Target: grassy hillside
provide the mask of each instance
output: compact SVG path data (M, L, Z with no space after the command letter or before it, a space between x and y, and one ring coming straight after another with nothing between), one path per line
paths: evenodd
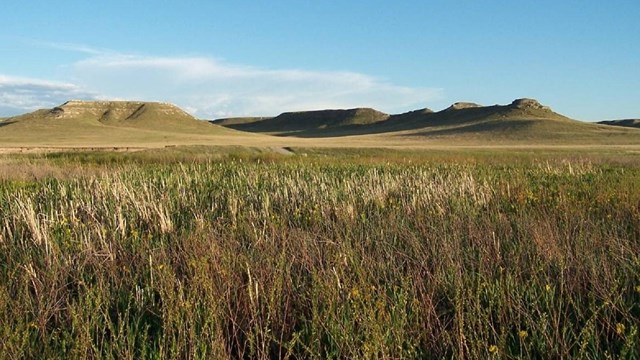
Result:
M210 132L216 128L206 122L198 120L174 105L164 103L117 101L70 101L47 112L44 116L40 116L40 121L81 121L87 124L101 124L111 127L137 128L147 130L183 133L196 132Z
M74 147L161 147L169 145L237 145L281 149L294 146L307 147L405 147L424 148L466 146L482 147L491 146L594 146L627 145L640 146L640 129L610 126L574 121L554 112L534 101L525 99L516 101L509 105L480 106L472 103L457 103L439 112L423 109L392 116L370 109L332 110L286 113L273 118L243 118L222 120L221 125L198 120L173 105L160 103L132 102L93 102L71 101L52 109L45 109L7 119L0 124L0 152L3 148Z
M52 109L45 109L6 119L0 126L0 143L4 146L80 146L84 147L101 146L154 146L176 144L226 144L230 142L242 143L259 142L265 136L243 133L204 121L198 120L171 104L140 102L98 101L70 101Z
M235 117L231 118L223 118L214 120L209 122L219 125L231 127L235 125L241 125L254 123L272 118L270 117Z
M640 144L640 132L626 129L614 129L600 125L573 120L555 112L533 100L519 99L508 105L499 105L480 107L449 108L439 112L416 115L406 114L395 117L379 131L398 131L400 136L417 137L433 140L447 140L483 143L515 143L520 142L524 144L573 144L577 143L592 144L610 144L619 143Z
M339 131L343 128L348 128L352 126L368 125L383 121L389 118L389 115L369 108L356 108L358 109L338 110L327 110L295 112L287 112L273 118L267 118L262 120L231 124L227 123L221 124L239 130L258 132L263 132L283 134L295 134L300 132L319 131L325 130L330 131Z
M245 124L229 125L230 127L247 131L268 133L283 136L290 136L310 138L348 137L356 142L358 137L377 138L381 143L388 142L407 141L407 143L478 145L489 144L554 145L563 144L640 144L640 130L616 128L573 120L555 112L532 99L518 99L508 105L481 106L473 103L456 103L448 108L435 113L429 109L422 109L397 115L385 116L374 116L372 121L337 121L326 112L296 113L287 113L275 118Z

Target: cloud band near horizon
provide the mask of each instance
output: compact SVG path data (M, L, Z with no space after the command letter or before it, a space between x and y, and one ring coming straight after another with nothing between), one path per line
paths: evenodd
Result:
M0 75L0 114L11 112L18 113L46 107L52 107L70 99L92 100L97 99L158 101L174 103L199 118L215 118L233 116L276 115L282 112L334 108L372 107L380 110L390 112L421 107L440 97L441 90L433 88L418 88L396 85L369 75L345 71L314 71L294 69L266 69L250 66L231 64L207 57L155 57L138 55L91 52L83 51L88 57L63 67L67 81L57 81Z

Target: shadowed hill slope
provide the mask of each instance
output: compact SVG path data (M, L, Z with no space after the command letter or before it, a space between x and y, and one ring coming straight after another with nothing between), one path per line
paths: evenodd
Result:
M473 126L479 128L482 123L503 120L513 128L519 120L526 124L528 120L545 120L576 123L574 121L556 113L532 99L519 99L507 105L482 106L474 103L458 102L439 112L434 112L427 108L390 116L372 109L332 110L291 113L285 113L274 118L269 118L258 121L230 124L223 121L220 125L246 131L273 133L279 135L314 137L367 134L404 131L424 132L428 128ZM489 126L487 130L495 130L495 126Z
M640 130L616 128L596 124L577 121L557 113L533 99L518 99L507 105L482 106L474 103L458 102L443 110L434 112L429 109L422 109L391 116L369 109L369 113L375 114L370 121L342 121L351 110L340 110L294 113L286 113L277 117L249 123L228 126L239 130L268 133L275 135L316 138L325 137L358 136L370 136L419 139L452 143L537 143L596 143L601 144L640 143Z
M268 119L272 119L272 117L233 117L231 118L223 118L210 121L213 124L229 127L236 125L241 125L254 123Z
M457 103L439 112L423 109L391 116L372 109L329 110L285 113L273 118L235 118L212 123L198 120L172 104L122 101L70 101L52 109L44 109L0 121L0 147L159 147L169 145L227 145L279 147L302 146L381 147L385 146L418 147L428 146L543 145L640 145L640 129L587 123L570 119L531 99L519 99L507 105L482 106L471 103Z
M337 110L326 110L294 112L288 112L272 118L254 118L256 121L248 121L231 123L230 120L222 120L221 125L244 131L278 133L280 134L323 130L335 131L346 127L372 124L383 121L389 118L389 115L369 108L355 108L357 109Z
M451 128L464 128L470 126L478 130L482 129L484 124L492 124L486 128L492 132L503 123L506 128L514 129L521 121L524 126L534 120L542 120L557 123L577 123L577 122L554 112L549 108L532 99L518 99L507 105L482 106L470 103L456 103L444 110L437 112L412 112L394 116L385 123L379 126L385 129L394 130L413 130L423 132L427 129L444 127Z
M625 119L621 120L615 120L601 121L597 124L608 125L625 127L640 128L640 119Z
M393 116L386 122L377 124L379 128L372 131L378 133L395 131L397 135L412 137L421 137L432 140L484 143L570 144L640 144L640 132L629 129L612 129L605 126L574 120L557 113L533 99L518 99L507 105L481 106L469 103L457 103L446 109L435 113L411 113Z

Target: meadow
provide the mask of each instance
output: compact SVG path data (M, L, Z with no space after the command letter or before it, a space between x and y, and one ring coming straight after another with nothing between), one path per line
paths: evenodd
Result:
M310 358L508 358L639 358L640 352L640 162L636 154L542 153L409 152L378 150L293 150L293 155L253 152L198 151L196 155L188 151L125 153L60 153L33 155L3 155L0 159L0 353L2 358L108 358L119 359L166 358Z

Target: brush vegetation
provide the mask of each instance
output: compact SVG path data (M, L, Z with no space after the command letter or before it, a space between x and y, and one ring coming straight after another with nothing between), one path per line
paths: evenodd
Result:
M2 174L0 198L0 353L7 358L470 358L637 358L640 354L640 163L632 156L622 163L578 154L518 155L497 160L494 155L382 152L343 154L322 149L294 156L249 152L188 158L186 150L173 155L141 154L74 153L1 157L0 162L17 170ZM28 164L51 170L33 177Z

